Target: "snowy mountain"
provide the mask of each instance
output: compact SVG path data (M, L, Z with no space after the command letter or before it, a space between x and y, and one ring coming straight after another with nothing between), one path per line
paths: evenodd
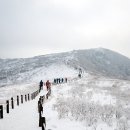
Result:
M38 82L41 78L44 79L48 78L48 77L53 79L55 76L59 77L63 77L67 76L68 77L73 75L77 75L78 73L79 68L83 68L81 69L86 73L92 73L95 75L100 75L122 79L130 79L130 59L122 55L107 49L101 48L95 48L97 49L81 50L76 50L69 52L54 54L38 56L30 58L10 59L0 59L0 86L2 86L8 84L26 82Z
M107 49L99 48L95 49L85 50L80 50L76 52L75 51L75 56L78 60L79 66L81 66L85 71L89 71L95 73L93 74L99 73L105 76L117 78L122 79L130 79L130 59L120 54Z
M68 77L69 79L67 83L56 84L51 87L52 93L50 97L44 101L43 105L44 109L42 116L47 118L46 119L47 124L46 129L49 130L92 130L129 130L130 128L130 81L121 79L130 79L130 61L128 58L117 53L103 48L97 48L99 49L81 50L75 50L70 52L40 56L35 57L31 58L13 59L0 59L0 82L1 86L6 85L6 86L0 88L0 102L4 107L4 118L0 120L0 130L9 130L10 128L14 130L37 130L41 129L39 126L39 115L37 109L37 103L40 97L47 93L46 87L45 85L40 93L35 99L26 103L24 98L24 103L17 106L16 102L17 98L17 95L24 95L29 93L31 94L39 88L38 84L41 79L45 80L60 77ZM10 113L8 115L6 112L6 100L10 100L12 96L14 100L14 109L10 109ZM82 78L76 78L80 69L81 67L84 73Z

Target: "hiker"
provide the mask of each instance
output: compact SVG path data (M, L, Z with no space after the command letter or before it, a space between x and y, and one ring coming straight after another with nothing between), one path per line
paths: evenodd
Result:
M56 79L54 79L54 83L56 84Z
M65 82L67 83L67 78L65 78Z
M61 78L63 84L64 80L62 77L62 80Z
M51 83L49 81L48 79L46 83L47 91L50 89L51 89Z
M79 68L79 72L78 77L81 78L82 70L83 69Z
M60 79L58 77L57 79L57 84L61 83L60 82Z
M43 89L43 81L41 80L39 84L39 91L40 93L41 89Z
M78 74L78 77L81 78L81 74Z
M61 83L61 79L59 78L58 77L59 83Z

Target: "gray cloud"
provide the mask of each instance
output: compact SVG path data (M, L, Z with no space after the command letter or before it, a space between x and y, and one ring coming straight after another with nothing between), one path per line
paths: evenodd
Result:
M130 16L129 18L130 10L128 0L111 0L107 1L101 0L66 0L47 0L49 1L41 0L0 0L0 57L28 57L36 55L57 52L66 51L76 49L81 49L97 47L103 47L111 49L119 52L129 57L130 57L130 53L128 49L130 47L129 43L130 43L129 37L130 33Z

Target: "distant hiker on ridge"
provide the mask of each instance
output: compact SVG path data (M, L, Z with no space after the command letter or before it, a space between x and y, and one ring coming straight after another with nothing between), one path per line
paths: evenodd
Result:
M82 70L83 69L79 68L79 72L78 77L81 78Z

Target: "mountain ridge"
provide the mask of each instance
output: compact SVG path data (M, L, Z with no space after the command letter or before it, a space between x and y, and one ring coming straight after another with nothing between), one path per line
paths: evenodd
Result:
M81 68L86 73L91 73L91 72L96 75L97 74L104 76L121 79L129 80L130 78L130 60L128 57L124 56L123 55L105 48L95 48L93 49L75 50L67 52L59 53L48 54L46 55L35 56L31 58L25 58L5 59L0 59L0 84L5 83L3 84L9 83L22 82L31 81L35 75L41 75L37 73L47 74L49 72L42 72L47 70L51 72L53 70L53 67L50 67L50 66L57 66L55 71L58 71L58 66L70 71L71 70L75 71L75 73L78 73L78 69ZM48 66L52 69L52 70L48 70ZM62 76L62 71L58 72L60 76L60 72Z

